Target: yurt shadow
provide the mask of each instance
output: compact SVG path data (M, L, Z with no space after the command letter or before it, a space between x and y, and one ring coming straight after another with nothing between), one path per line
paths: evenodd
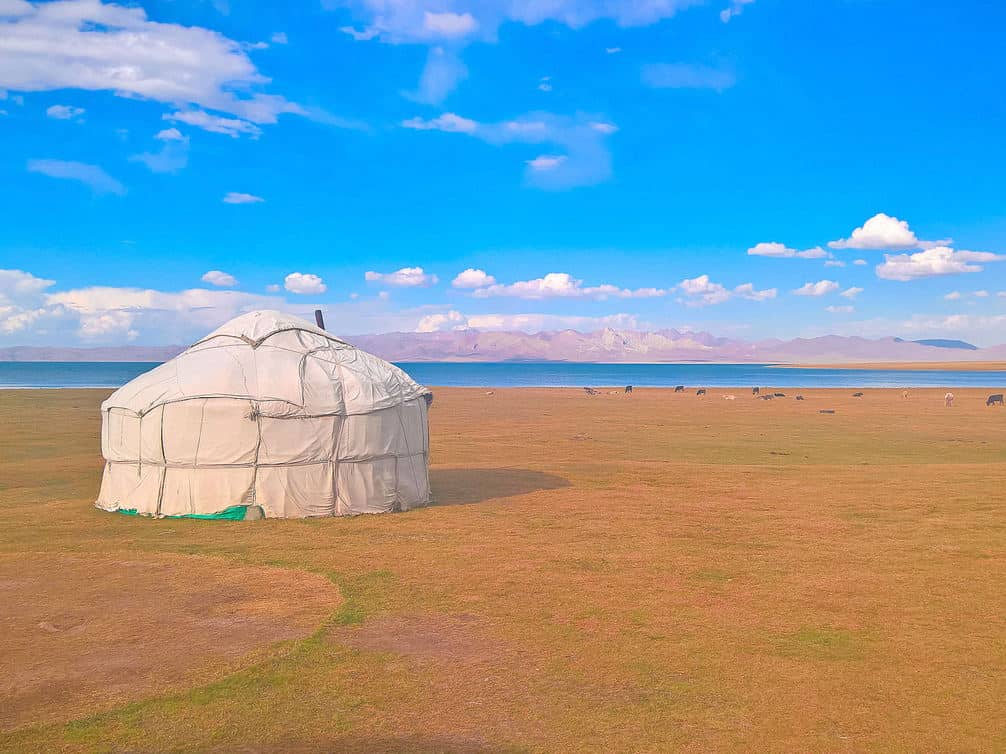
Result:
M442 468L429 470L433 501L431 505L442 506L474 504L496 499L507 498L540 491L559 489L571 486L570 482L563 477L551 473L519 468Z

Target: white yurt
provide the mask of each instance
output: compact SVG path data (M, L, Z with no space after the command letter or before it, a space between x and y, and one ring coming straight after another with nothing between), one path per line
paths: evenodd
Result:
M106 462L97 506L103 510L162 517L232 518L336 516L406 510L429 503L427 410L433 394L395 366L350 345L304 320L275 311L254 311L231 320L175 358L143 374L114 392L102 405L102 451Z

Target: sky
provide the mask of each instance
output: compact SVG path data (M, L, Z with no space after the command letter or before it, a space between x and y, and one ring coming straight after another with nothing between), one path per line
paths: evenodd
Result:
M983 346L1006 342L1006 108L1000 38L1006 6L992 0L920 3L915 0L459 0L146 0L138 2L0 0L0 345L186 344L243 311L270 307L303 315L323 307L329 329L342 334L435 330L692 329L745 340L840 335L961 338Z

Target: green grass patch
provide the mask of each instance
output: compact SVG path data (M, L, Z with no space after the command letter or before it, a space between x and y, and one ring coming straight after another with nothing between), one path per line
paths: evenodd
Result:
M784 656L810 660L839 661L858 660L864 657L868 649L868 640L864 634L845 629L826 627L802 627L796 632L782 636L777 642L777 650Z

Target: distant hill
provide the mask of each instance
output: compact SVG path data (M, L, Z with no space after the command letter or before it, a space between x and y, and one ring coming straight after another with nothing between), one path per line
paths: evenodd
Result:
M787 340L773 339L752 342L719 337L707 333L668 329L649 332L607 329L586 333L572 330L532 333L465 330L427 333L406 332L345 337L346 341L391 361L449 361L453 362L558 361L569 362L658 363L662 362L827 364L877 362L1006 361L1006 345L982 349L962 341L937 339L912 341L892 337L873 339L851 336L827 336ZM36 347L0 348L0 361L166 361L184 350L182 346L141 347L137 346L78 348Z
M928 346L940 348L957 349L975 351L980 349L976 346L967 342L959 340L935 339L914 340L913 342Z
M0 361L31 362L35 361L56 362L164 362L186 349L182 346L117 346L95 347L52 347L18 346L14 347L0 348Z

